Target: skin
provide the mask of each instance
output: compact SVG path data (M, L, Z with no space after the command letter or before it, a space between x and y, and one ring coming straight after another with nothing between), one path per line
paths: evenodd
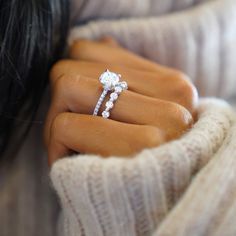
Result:
M81 153L98 154L105 157L116 155L129 158L143 149L158 146L168 141L178 138L191 127L196 116L196 108L198 101L198 95L196 89L189 81L187 76L181 72L149 61L124 49L113 39L107 37L97 42L84 40L76 41L69 51L69 59L57 62L53 67L50 75L52 98L45 125L44 137L48 152L48 159L49 165L66 155L79 152ZM110 119L105 119L99 116L95 117L91 115L102 90L102 86L98 80L100 74L106 69L121 74L123 79L129 84L129 90L122 92L112 109ZM104 111L104 104L100 111Z

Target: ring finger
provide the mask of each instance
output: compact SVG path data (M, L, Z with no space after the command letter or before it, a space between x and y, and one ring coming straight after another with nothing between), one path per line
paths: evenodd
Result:
M121 73L129 85L129 90L143 95L155 98L169 101L177 103L183 106L187 109L193 114L195 110L197 102L198 96L196 90L191 83L187 80L185 75L179 72L171 70L162 71L158 73L143 71L138 70L129 68L125 68L121 66L102 63L98 63L81 61L67 60L63 60L56 64L53 68L51 72L51 78L53 83L63 74L71 75L75 76L79 74L89 78L97 80L102 71L104 71L108 68L113 71Z
M131 91L123 91L120 95L111 112L111 118L114 120L126 123L144 125L148 125L160 127L166 132L166 136L169 140L177 137L192 124L192 117L188 111L183 107L174 103L141 95ZM102 92L102 85L96 80L82 76L61 76L53 85L53 96L51 105L46 122L45 137L46 143L48 142L50 135L50 129L52 122L58 114L68 111L83 114L92 114L95 106ZM104 110L105 100L100 110Z

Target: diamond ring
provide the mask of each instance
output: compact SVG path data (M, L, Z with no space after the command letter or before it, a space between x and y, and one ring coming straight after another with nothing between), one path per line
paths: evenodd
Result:
M102 113L103 118L109 118L110 114L110 110L113 108L114 104L114 103L118 98L120 93L123 91L128 89L128 86L126 82L124 81L120 82L121 75L119 74L117 74L108 70L107 70L103 73L102 73L99 79L99 80L103 86L103 91L95 107L93 114L95 116L97 116L101 106L108 92L111 92L110 96L109 101L106 102L106 108Z

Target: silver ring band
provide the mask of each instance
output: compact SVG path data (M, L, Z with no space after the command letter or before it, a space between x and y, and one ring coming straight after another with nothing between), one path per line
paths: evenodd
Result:
M93 114L93 116L97 116L101 106L108 92L108 90L106 89L104 89L95 107Z

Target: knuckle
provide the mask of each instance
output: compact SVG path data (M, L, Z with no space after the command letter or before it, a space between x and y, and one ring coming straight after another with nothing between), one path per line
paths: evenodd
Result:
M63 96L69 92L74 90L72 89L79 84L81 82L81 78L83 78L79 75L62 75L56 80L53 86L53 93L57 95L63 95Z
M177 82L186 81L190 81L190 78L183 72L179 70L175 69L173 70L172 71L170 75L175 78L175 79Z
M90 48L90 44L91 44L89 41L82 39L77 41L70 47L69 52L69 56L73 58L75 57L78 58L83 57Z
M52 123L51 130L51 138L55 141L60 139L60 137L64 135L68 128L70 117L70 113L61 113L55 117Z
M175 81L176 79L176 87L177 91L181 94L185 94L185 93L190 91L191 89L192 91L192 87L193 87L191 83L190 82L189 78L184 73L180 72L176 72Z
M143 126L142 133L144 144L142 144L146 147L155 147L159 145L164 142L165 136L163 132L162 132L157 128L149 126Z
M173 117L175 121L175 127L176 127L181 131L183 131L190 128L191 127L193 123L193 119L192 116L188 110L182 106L177 104L175 104L175 105L172 112L171 113L175 117Z
M66 73L66 69L68 66L69 60L63 59L65 60L61 60L57 62L52 66L50 70L50 74L49 76L51 81L54 82L56 80L64 74Z
M67 75L63 75L61 76L57 79L52 87L53 93L54 95L59 96L60 94L64 94L66 90L66 88L69 89L68 86L68 82L70 79Z
M193 118L190 112L184 107L183 106L173 102L165 102L167 103L163 104L162 109L163 109L162 116L157 119L157 123L155 123L156 127L162 127L165 135L165 139L168 140L172 140L179 137L187 130L192 127L193 122ZM159 112L158 109L157 112Z
M181 81L184 80L188 80L189 79L187 75L181 71L176 70L174 73L177 80Z
M179 71L178 71L176 72L175 73L175 79L174 94L175 96L178 100L179 104L183 105L186 108L191 112L194 110L197 103L198 98L198 94L196 89L194 85L192 83L187 75Z

